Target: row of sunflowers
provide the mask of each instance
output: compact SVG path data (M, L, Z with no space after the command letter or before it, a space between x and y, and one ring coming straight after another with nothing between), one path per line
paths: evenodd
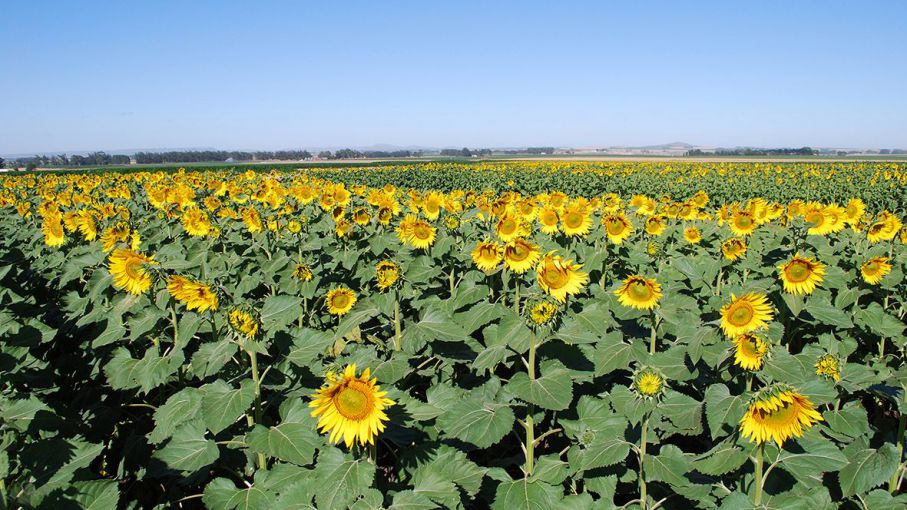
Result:
M654 163L589 164L524 162L508 164L329 169L270 172L203 171L13 175L0 177L0 356L5 380L0 388L0 486L4 505L14 508L644 508L903 508L906 372L904 368L907 249L904 210L885 188L905 175L899 164L780 165L779 181L801 180L800 196L716 199L710 174L722 175L729 185L775 167L716 164L681 169ZM577 194L552 186L524 191L554 178L575 184L577 175L596 184ZM423 187L438 174L474 181L473 185ZM646 182L653 192L626 194L621 177ZM849 189L858 176L863 194L840 195Z

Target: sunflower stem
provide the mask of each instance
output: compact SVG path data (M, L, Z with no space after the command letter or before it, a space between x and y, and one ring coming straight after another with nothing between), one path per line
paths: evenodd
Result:
M898 459L899 465L903 458L904 442L905 426L907 426L907 414L901 413L898 424L897 435L897 441ZM899 486L898 482L901 469L897 469L889 481L889 492L893 494L898 490Z
M177 319L175 309L172 305L170 309L171 320L173 332L173 342L175 346L178 341L178 332Z
M253 351L247 351L250 361L253 382L254 382L255 397L254 402L254 418L250 424L261 423L262 415L261 395L260 380L257 359L257 353ZM258 459L259 469L266 470L266 461L264 453L258 453Z
M763 465L764 443L760 443L757 449L755 463L755 490L754 503L757 507L761 505L763 486L764 481L763 476Z
M644 471L644 464L646 455L647 441L647 436L649 420L650 415L647 415L643 423L641 431L641 435L639 455L639 476L640 498L640 502L644 510L648 508L647 488Z
M534 405L527 403L527 415L525 424L526 434L525 452L526 457L525 468L525 472L527 477L532 475L534 468L534 448L535 444L533 414L534 414ZM536 378L535 364L536 360L537 341L535 331L530 331L530 342L527 369L530 381L534 381Z
M453 296L455 289L455 268L452 266L450 270L449 277L449 287L451 296Z
M399 291L395 290L394 311L394 326L395 330L394 343L394 350L399 351L401 347L401 340L402 334L401 329L400 308Z
M651 313L651 328L650 347L649 351L650 355L654 355L656 351L657 329L659 322L654 309Z
M520 315L520 281L518 277L514 277L515 287L514 308L517 315Z

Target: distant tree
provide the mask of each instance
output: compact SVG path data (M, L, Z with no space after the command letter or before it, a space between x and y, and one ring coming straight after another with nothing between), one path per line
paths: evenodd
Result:
M37 167L37 163L36 165L35 161L31 161L27 163L25 169L27 171L32 171L36 169Z
M1 156L0 159L0 168L4 168L5 161Z
M318 158L323 159L333 159L333 154L329 151L322 151L318 153Z
M879 152L880 155L884 155L891 154L891 150L889 149L881 149Z

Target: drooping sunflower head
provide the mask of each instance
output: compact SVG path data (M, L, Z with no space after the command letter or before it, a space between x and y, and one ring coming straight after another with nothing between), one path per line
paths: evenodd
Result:
M745 255L747 247L744 241L738 238L732 238L722 242L722 253L727 260L734 261Z
M788 439L792 437L801 437L804 431L823 419L809 398L785 384L775 384L759 391L751 400L747 410L740 421L740 430L742 435L754 443L761 444L770 440L780 447Z
M503 255L505 267L510 270L518 274L523 274L535 266L541 256L538 246L522 238L518 238L511 241L505 246Z
M479 269L485 272L492 272L497 268L503 257L501 248L499 244L492 241L487 240L477 243L472 252L472 257L473 261Z
M796 295L811 294L816 287L823 281L823 277L825 273L825 265L809 257L801 257L798 252L792 259L778 267L785 292Z
M766 326L768 321L772 320L773 316L772 310L767 298L764 294L748 293L738 298L732 294L731 301L721 308L721 328L729 338L734 338Z
M837 383L840 379L840 359L836 356L832 354L825 354L817 360L815 366L817 375L832 379Z
M460 218L456 215L450 214L452 215L447 215L444 219L444 224L446 228L450 231L455 231L459 229L461 224Z
M634 372L631 388L636 393L639 398L648 399L656 399L663 395L666 387L666 381L663 375L656 369L652 367L644 366Z
M565 302L568 295L578 294L589 279L588 274L579 270L583 267L569 259L565 259L551 252L541 259L536 269L537 281L542 290L561 303Z
M537 220L541 227L542 232L549 235L557 233L559 230L559 218L557 210L553 207L549 206L544 208L538 213Z
M345 287L337 287L328 292L325 299L329 314L338 316L342 316L349 312L357 300L356 293Z
M733 340L735 349L734 364L739 366L745 370L754 371L759 370L762 366L765 357L769 350L769 346L767 342L760 337L751 333L739 335Z
M381 391L376 378L372 378L369 369L365 369L360 376L356 377L356 364L350 364L339 376L330 371L326 376L326 380L323 386L315 392L308 406L314 408L310 415L318 418L318 432L330 431L329 441L336 444L342 439L349 449L357 441L359 445L374 444L374 438L385 429L385 424L389 419L383 410L395 404L393 400L387 399L387 391Z
M693 244L699 244L702 239L700 230L696 226L692 226L685 229L683 234L684 238L688 243Z
M533 327L542 327L549 326L556 322L558 316L559 308L557 305L548 301L540 301L529 307L529 318Z
M294 269L293 277L298 280L304 282L308 282L312 280L314 276L310 266L304 263L297 263Z
M58 247L65 243L66 239L62 222L60 216L56 215L57 216L46 216L42 222L42 233L44 234L45 244L50 247Z
M228 322L232 330L239 336L247 338L254 338L260 332L260 323L256 316L250 311L244 308L236 307L231 310L228 314Z
M385 290L396 284L399 279L400 273L400 268L395 262L388 260L383 260L376 265L376 278L378 289Z
M147 292L152 284L152 276L144 266L157 265L152 256L148 256L126 249L116 249L109 258L109 269L113 279L114 288L125 290L131 294L138 295Z
M863 280L867 283L873 285L879 284L886 275L891 271L892 267L887 257L874 257L862 264L860 270Z
M210 233L211 225L207 213L198 208L193 206L186 209L181 218L181 222L186 232L195 237L205 237Z
M184 304L188 310L198 310L200 313L208 310L217 310L219 303L219 299L216 293L207 285L203 283L192 279L177 275L173 275L168 278L167 285L167 289L173 298Z
M623 281L622 285L614 291L620 303L625 306L639 309L650 310L656 307L661 296L661 288L655 279L650 279L637 275L631 275Z

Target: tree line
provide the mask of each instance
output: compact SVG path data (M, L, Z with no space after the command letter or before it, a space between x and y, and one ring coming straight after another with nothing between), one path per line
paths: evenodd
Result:
M744 148L726 149L720 148L714 151L703 151L699 149L693 149L686 152L685 156L764 156L793 155L810 156L819 154L819 150L813 149L809 147L802 147L800 148L778 148L772 149Z

